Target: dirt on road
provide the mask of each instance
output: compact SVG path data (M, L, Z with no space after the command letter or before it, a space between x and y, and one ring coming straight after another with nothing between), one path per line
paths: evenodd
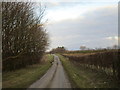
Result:
M62 65L60 60L58 56L54 55L54 61L52 66L42 78L38 80L29 87L30 88L71 88L71 85L65 72Z

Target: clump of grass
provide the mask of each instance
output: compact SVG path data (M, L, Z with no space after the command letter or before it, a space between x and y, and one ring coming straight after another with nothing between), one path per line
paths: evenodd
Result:
M51 65L50 61L54 60L53 59L53 55L47 55L46 58L47 59L46 62L42 63L43 64L38 64L32 65L22 69L11 72L4 72L3 75L3 80L2 85L3 83L3 88L26 88L28 87L34 82L44 75L48 69L49 69Z
M72 62L68 59L60 55L58 55L60 58L64 67L64 68L66 71L69 77L73 88L113 88L118 87L118 84L114 81L116 80L112 80L110 77L109 78L105 72L102 72L95 70L79 65L76 64Z

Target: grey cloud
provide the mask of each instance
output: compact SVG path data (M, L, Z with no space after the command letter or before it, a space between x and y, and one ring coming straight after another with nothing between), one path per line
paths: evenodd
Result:
M109 7L111 8L105 7L107 8L96 9L95 11L91 12L89 12L85 14L83 19L79 18L75 20L68 20L53 24L54 25L49 25L47 28L48 32L50 33L51 37L55 38L59 37L63 38L62 41L58 38L58 39L52 41L51 46L53 47L57 47L59 45L63 45L67 47L69 48L67 49L74 49L78 48L79 50L80 45L85 45L92 48L95 47L104 47L109 46L116 43L113 41L109 41L103 38L111 36L117 36L118 32L118 23L117 7ZM64 40L65 37L70 36L76 36L77 34L77 37L73 38L68 38Z

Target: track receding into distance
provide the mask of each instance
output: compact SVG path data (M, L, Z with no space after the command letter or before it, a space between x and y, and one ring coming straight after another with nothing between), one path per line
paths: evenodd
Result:
M54 55L54 60L53 64L50 69L45 73L47 74L44 74L42 78L38 80L29 87L30 88L71 88L71 85L65 72L62 65L60 60L58 56Z

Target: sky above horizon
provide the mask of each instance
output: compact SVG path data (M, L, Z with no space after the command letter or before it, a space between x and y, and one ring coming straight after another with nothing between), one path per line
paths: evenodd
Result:
M50 43L49 50L50 50L59 46L63 46L67 48L69 50L79 50L80 48L80 46L85 46L89 48L104 48L110 46L117 45L118 43L118 0L95 0L80 0L68 2L58 1L60 2L53 0L56 2L46 2L42 3L46 6L45 17L43 18L48 19L46 26L46 29L49 35L50 39Z

